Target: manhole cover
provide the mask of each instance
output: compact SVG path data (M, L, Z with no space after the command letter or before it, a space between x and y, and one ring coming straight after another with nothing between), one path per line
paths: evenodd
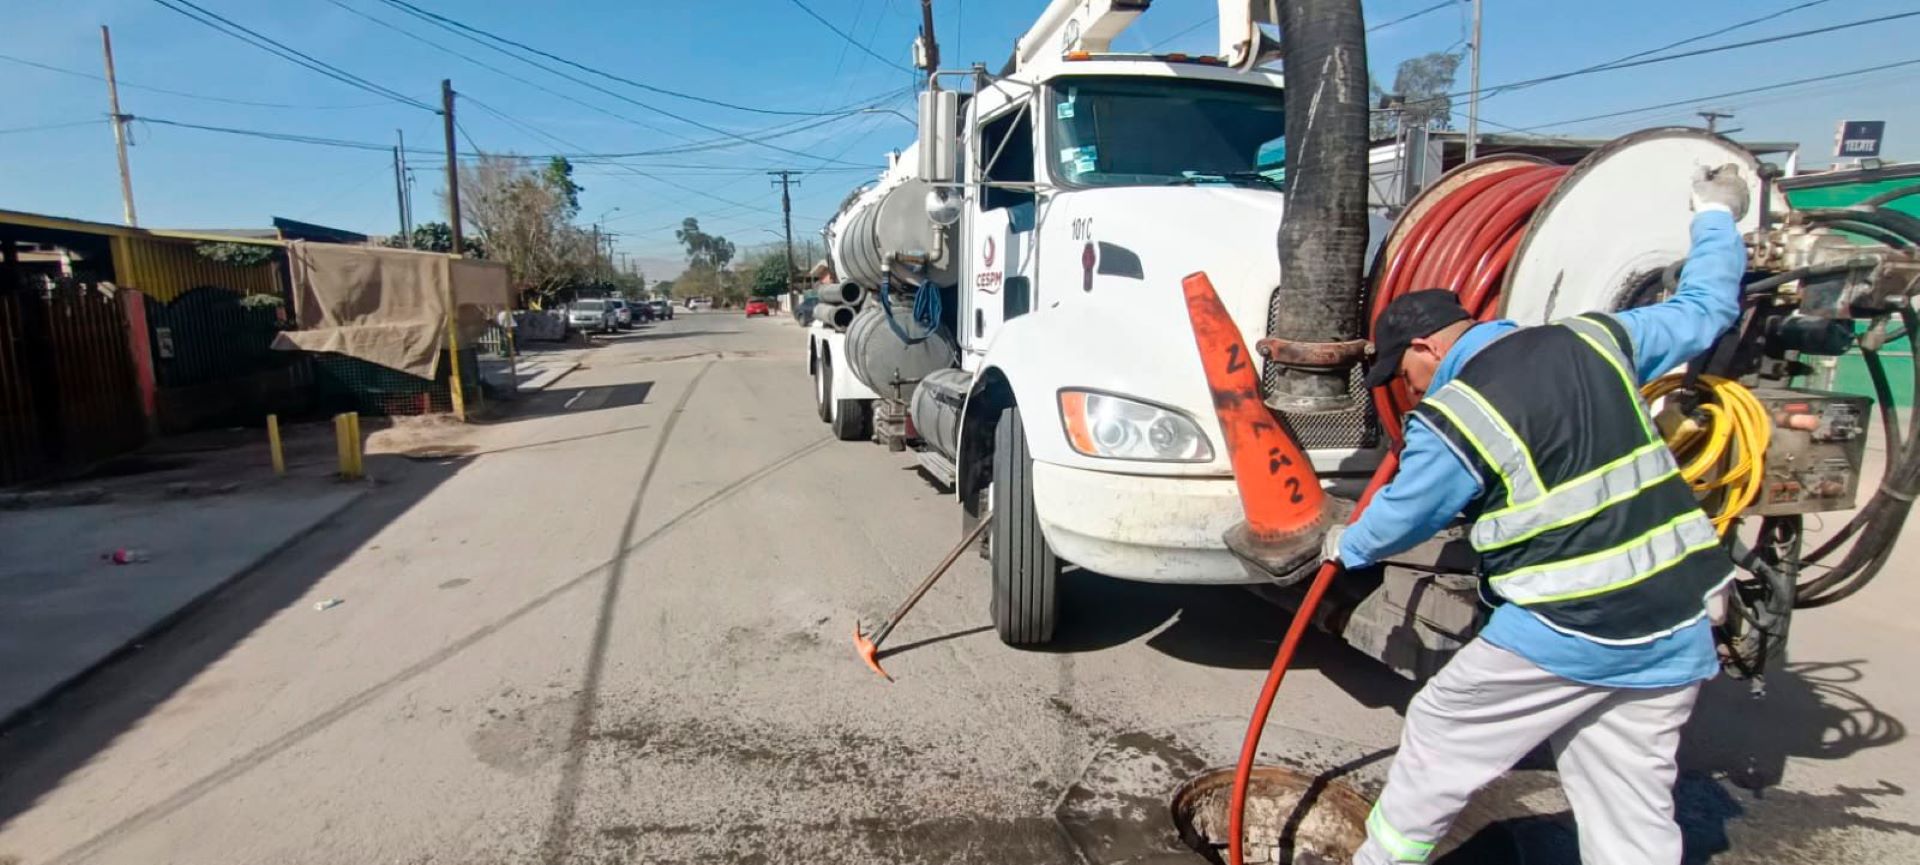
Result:
M1248 863L1293 863L1297 865L1339 865L1350 862L1365 839L1365 821L1370 805L1357 792L1338 780L1324 780L1286 767L1266 765L1253 768L1247 793L1243 852ZM1184 843L1213 862L1226 862L1229 833L1229 809L1235 769L1227 767L1208 770L1183 783L1174 793L1170 803L1173 821Z
M416 448L399 452L400 456L410 460L421 461L440 461L468 455L474 451L475 447L468 445L439 445Z

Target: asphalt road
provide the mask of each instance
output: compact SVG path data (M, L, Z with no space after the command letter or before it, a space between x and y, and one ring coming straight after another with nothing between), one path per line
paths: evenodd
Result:
M985 563L969 555L894 635L889 686L856 660L848 635L856 619L883 615L959 535L959 510L913 471L911 455L831 440L812 408L800 330L789 321L710 313L644 327L589 353L586 365L500 422L388 443L412 456L375 458L375 494L0 741L0 863L106 863L1051 862L1194 861L1172 842L1164 796L1184 775L1229 756L1286 616L1237 590L1154 587L1071 573L1061 644L1046 652L1005 649L988 628ZM1902 721L1918 713L1909 564L1846 605L1799 620L1793 663L1756 702L1739 683L1716 682L1689 732L1680 804L1692 862L1911 862L1920 813L1906 793L1920 776ZM1273 748L1301 760L1383 766L1413 687L1341 645L1319 637L1306 646L1274 717ZM1546 771L1527 770L1487 798L1535 862L1572 862L1568 818Z

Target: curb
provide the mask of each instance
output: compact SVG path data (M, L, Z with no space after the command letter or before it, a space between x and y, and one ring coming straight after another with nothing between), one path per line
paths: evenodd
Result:
M345 498L335 507L287 537L280 543L166 614L116 648L19 707L0 716L0 737L7 734L106 667L119 661L136 651L135 646L159 636L209 604L214 597L232 585L253 574L275 558L329 524L350 506L360 501L373 491L373 486L363 484L357 494Z

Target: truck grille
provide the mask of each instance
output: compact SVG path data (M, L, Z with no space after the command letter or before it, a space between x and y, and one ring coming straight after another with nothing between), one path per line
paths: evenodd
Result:
M1337 449L1374 448L1380 443L1381 431L1369 394L1364 384L1364 367L1356 365L1350 376L1348 389L1356 407L1340 411L1308 413L1275 411L1284 418L1302 447L1308 449ZM1262 380L1263 389L1270 395L1280 374L1280 366L1263 361ZM1278 319L1279 296L1277 291L1271 296L1269 308L1269 334L1273 331Z

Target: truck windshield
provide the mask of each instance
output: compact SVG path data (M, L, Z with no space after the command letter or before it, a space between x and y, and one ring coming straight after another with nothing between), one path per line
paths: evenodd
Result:
M1279 89L1189 79L1088 77L1058 80L1051 89L1051 131L1048 160L1055 178L1067 186L1162 185L1184 183L1227 183L1279 189L1284 180L1284 103Z

